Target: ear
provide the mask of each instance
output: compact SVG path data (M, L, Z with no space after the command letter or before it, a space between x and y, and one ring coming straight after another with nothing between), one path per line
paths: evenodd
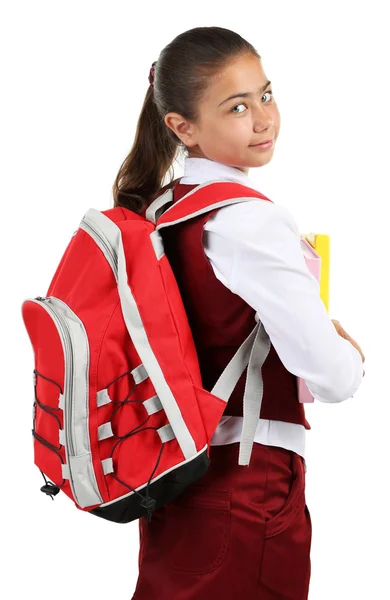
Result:
M184 144L185 146L190 147L197 145L197 137L196 139L197 131L196 126L188 121L178 113L171 112L164 117L164 121L167 127L169 127Z

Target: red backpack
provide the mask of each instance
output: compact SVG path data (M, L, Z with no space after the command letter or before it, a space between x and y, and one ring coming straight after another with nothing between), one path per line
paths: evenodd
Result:
M46 482L40 489L53 498L61 490L74 501L77 508L118 523L126 523L147 514L150 522L152 512L175 498L207 472L210 462L209 453L210 441L238 379L248 365L244 402L244 421L239 464L248 465L260 412L262 395L261 367L270 350L270 340L256 314L254 328L232 359L210 392L203 388L197 354L179 288L163 248L161 229L226 205L258 198L268 200L259 192L235 182L213 181L198 186L172 205L174 193L169 189L153 202L142 216L126 208L116 207L102 212L92 208L87 211L65 250L45 297L27 298L22 305L22 315L34 352L33 450L35 463Z

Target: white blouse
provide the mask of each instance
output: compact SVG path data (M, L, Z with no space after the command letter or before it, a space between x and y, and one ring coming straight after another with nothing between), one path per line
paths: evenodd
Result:
M289 210L272 202L256 199L223 207L208 220L204 227L204 249L216 276L227 288L244 299L258 314L281 361L288 371L299 377L303 378L315 399L324 402L341 402L352 396L360 386L363 376L363 363L359 352L349 341L339 336L320 297L318 282L308 269L302 251L298 226ZM199 184L215 180L237 181L256 190L261 191L246 174L236 168L204 158L186 158L184 162L184 175L180 180L180 184ZM305 458L306 431L303 425L272 420L259 419L255 438L255 442L266 445L283 447L299 454ZM222 445L240 441L243 417L223 416L211 440L211 445Z

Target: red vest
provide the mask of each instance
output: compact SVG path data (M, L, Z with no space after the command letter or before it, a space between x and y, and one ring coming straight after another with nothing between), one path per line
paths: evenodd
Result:
M202 239L204 225L216 210L207 213L170 227L164 228L160 231L163 239L165 252L176 278L187 313L198 355L204 388L210 391L226 366L240 346L254 328L256 311L239 296L231 291L218 280L205 253ZM304 405L298 401L296 376L286 369L271 343L271 348L262 368L263 382L263 397L260 415L261 419L269 419L301 424L307 429L312 429L305 417ZM224 415L243 416L243 402L246 374L246 369L237 384L227 404ZM189 185L177 183L174 188L173 197L175 202L194 188L195 184Z

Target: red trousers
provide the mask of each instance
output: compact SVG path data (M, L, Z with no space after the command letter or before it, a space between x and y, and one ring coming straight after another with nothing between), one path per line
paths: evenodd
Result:
M311 570L310 553L312 532L310 514L305 502L305 471L303 458L294 452L281 448L254 443L250 466L237 465L239 442L210 448L211 463L207 472L174 501L153 513L152 521L148 524L143 516L139 521L140 532L139 575L133 600L280 600L307 600Z

